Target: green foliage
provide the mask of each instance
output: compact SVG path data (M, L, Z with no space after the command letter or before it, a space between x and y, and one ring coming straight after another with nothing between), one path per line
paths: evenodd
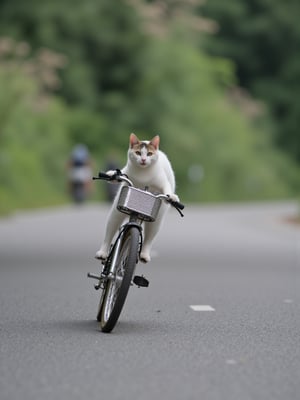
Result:
M237 71L240 83L249 90L255 97L259 97L268 103L274 123L273 129L276 143L281 148L285 149L288 154L300 162L300 143L298 131L300 111L299 107L300 85L300 55L299 51L300 35L299 15L300 11L300 4L298 0L286 0L283 4L282 0L232 0L228 3L221 0L209 0L201 8L201 12L217 21L220 29L216 35L208 37L207 48L212 54L232 59L237 64Z
M0 200L0 213L6 212L19 207L29 207L50 204L64 200L64 191L63 187L65 178L63 173L68 147L68 141L66 133L67 122L65 114L66 110L62 104L41 92L38 82L26 72L26 64L12 58L8 60L2 60L0 64L0 85L1 89L0 102Z
M291 195L296 179L294 166L271 145L268 129L258 120L248 115L229 93L236 83L235 64L230 60L208 55L200 49L198 37L174 17L181 14L167 12L162 22L164 30L156 28L159 35L149 34L135 8L128 1L118 0L118 7L111 0L91 0L71 2L66 0L41 2L30 0L24 4L16 0L3 0L0 4L0 32L26 42L0 41L0 212L19 207L45 205L67 200L65 186L66 175L65 166L71 147L78 142L86 144L92 152L95 172L103 167L112 154L121 164L125 163L129 135L132 131L142 138L149 139L156 134L161 135L161 148L169 156L177 176L178 192L183 201L235 200L277 198ZM191 9L178 2L176 6L188 13ZM30 56L28 42L33 50Z
M146 134L150 132L159 133L162 139L162 148L170 157L177 173L179 191L192 200L233 200L267 198L287 195L294 169L279 153L270 149L270 143L266 134L244 115L231 101L224 90L234 79L232 63L209 57L179 41L167 40L153 43L145 63L145 74L141 89L143 96L137 107L138 113L137 130ZM200 165L204 173L204 178L200 183L187 180L189 168ZM290 168L280 168L288 163ZM157 64L161 68L154 68Z
M66 0L46 1L29 0L24 4L18 0L2 0L0 7L0 34L10 34L19 40L27 39L35 51L44 46L57 52L61 52L66 55L68 62L67 68L62 71L63 85L58 92L72 105L78 104L95 109L101 108L111 115L123 108L135 92L135 82L139 80L139 76L141 72L138 57L143 51L145 39L139 28L139 20L135 11L126 1L97 0L73 1Z

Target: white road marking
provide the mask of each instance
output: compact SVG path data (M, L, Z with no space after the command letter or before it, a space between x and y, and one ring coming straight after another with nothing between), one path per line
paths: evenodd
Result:
M290 304L293 303L293 300L291 299L286 299L285 298L284 303Z
M195 311L215 311L215 309L209 305L190 305L190 308Z
M230 365L236 365L237 363L237 361L233 359L230 359L226 360L226 363Z

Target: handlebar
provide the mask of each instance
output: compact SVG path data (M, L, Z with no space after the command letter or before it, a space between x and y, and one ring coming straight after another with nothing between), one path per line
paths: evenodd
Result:
M113 182L114 181L121 182L125 181L130 186L134 186L131 180L124 174L118 169L114 170L116 171L112 176L107 174L108 173L102 172L101 171L98 173L98 177L93 177L93 180L104 180Z
M132 181L124 174L118 169L116 169L116 173L111 176L104 172L99 171L101 172L98 173L98 177L93 177L93 180L103 180L110 181L125 182L130 186L134 186ZM161 194L156 195L157 198L163 199L173 206L179 213L183 218L184 214L180 211L186 207L182 203L175 201L172 200L169 195Z
M111 176L104 172L99 172L97 177L93 177L93 180L98 180L115 181L123 181L124 175L119 169L117 169L114 175Z
M181 202L174 201L171 199L169 195L159 194L155 196L158 198L160 198L165 200L169 203L174 207L180 210L183 210L185 208L184 204L180 203Z

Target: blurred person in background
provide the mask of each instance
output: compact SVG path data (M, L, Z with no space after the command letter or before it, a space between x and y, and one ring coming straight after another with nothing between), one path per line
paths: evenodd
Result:
M78 144L73 148L68 164L68 185L69 193L72 199L76 203L82 203L87 200L91 192L92 186L92 166L90 154L88 148L83 144Z

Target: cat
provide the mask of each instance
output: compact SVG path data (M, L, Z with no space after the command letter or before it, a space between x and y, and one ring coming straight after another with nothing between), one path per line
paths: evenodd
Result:
M168 194L173 201L179 201L178 197L175 193L175 176L170 162L165 154L159 148L160 138L157 134L151 141L139 140L135 134L131 132L129 140L129 145L127 163L121 171L126 174L136 187L143 189L147 186L149 191L159 193ZM108 216L104 241L100 249L96 253L96 258L103 260L107 258L111 242L119 227L125 218L125 215L120 212L116 209L118 198L118 193L114 201ZM165 214L170 206L163 201L158 216L154 222L145 222L144 237L143 246L140 255L140 260L145 263L149 262L152 259L150 254L153 241L159 230ZM107 171L108 175L113 176L116 171Z

